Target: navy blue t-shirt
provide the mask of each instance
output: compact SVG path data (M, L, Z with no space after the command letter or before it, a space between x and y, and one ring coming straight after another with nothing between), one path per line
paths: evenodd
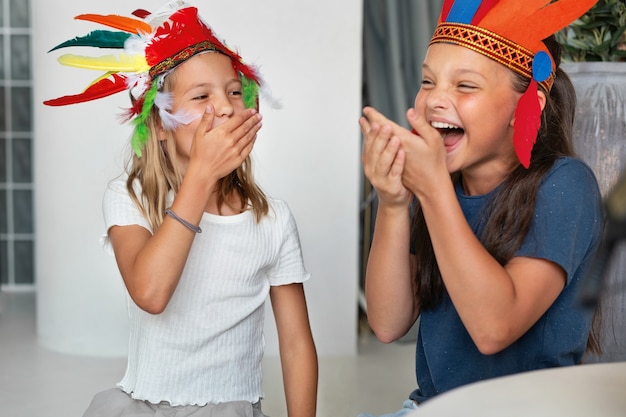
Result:
M421 312L416 354L416 375L419 388L411 394L410 399L422 402L448 390L480 380L544 368L579 364L586 347L591 321L591 314L577 304L577 295L582 277L591 262L602 237L603 222L602 203L596 179L589 167L579 160L567 157L558 159L542 181L538 193L534 217L529 232L516 256L522 256L547 259L560 265L567 274L566 286L548 311L519 339L503 351L490 355L480 353L463 325L448 294L436 308ZM470 226L475 230L479 227L482 208L496 190L489 194L478 196L465 196L460 183L456 188L457 197Z

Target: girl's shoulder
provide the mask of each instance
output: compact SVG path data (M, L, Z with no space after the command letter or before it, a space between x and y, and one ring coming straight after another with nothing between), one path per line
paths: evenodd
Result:
M595 176L592 169L590 168L588 164L581 159L577 157L571 156L564 156L556 159L552 168L550 171L554 172L558 170L564 170L568 172L578 172L591 174Z
M105 190L104 197L105 200L113 200L117 201L122 200L132 200L128 187L128 174L125 173L109 181ZM136 177L132 183L132 189L134 194L138 199L143 197L141 181ZM170 204L173 199L173 195L171 192L168 196L168 200Z
M130 198L127 186L127 175L123 174L113 179L108 182L104 192L104 201L119 201L120 199L124 199Z
M560 205L559 210L571 210L576 209L595 213L594 216L601 213L602 198L599 185L593 170L583 161L574 157L562 157L555 161L554 165L544 177L538 191L538 200L545 202L549 202L553 205Z
M268 211L267 217L272 218L283 219L293 217L291 210L287 202L284 200L268 196L266 197L268 205L269 210Z
M579 186L583 186L597 188L598 186L595 174L591 168L581 159L574 157L567 156L558 158L553 165L544 178L544 183L548 182L552 183L559 182L563 182L567 184L578 184Z
M288 203L284 200L268 197L267 199L269 208L268 213L265 217L264 220L275 226L279 224L282 231L288 234L298 234L297 230L298 228L296 218Z
M275 209L290 211L289 206L285 200L281 200L281 199L268 196L266 197L269 207L272 208L277 208Z
M124 173L110 180L107 185L105 192L108 193L115 193L128 194L127 182L128 182L128 173ZM141 183L136 179L133 183L133 188L136 194L138 191L140 195L141 191Z
M128 177L127 174L122 174L108 182L106 189L107 192L121 192L127 190L126 186Z

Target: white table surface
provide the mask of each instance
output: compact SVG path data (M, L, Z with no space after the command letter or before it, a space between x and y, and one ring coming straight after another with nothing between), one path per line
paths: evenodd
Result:
M626 417L626 362L589 364L535 371L478 382L452 390L428 401L408 416L413 417L561 417Z

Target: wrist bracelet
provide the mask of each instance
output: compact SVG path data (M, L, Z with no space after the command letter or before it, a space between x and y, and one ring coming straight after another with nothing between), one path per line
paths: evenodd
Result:
M196 226L183 219L180 217L169 208L165 209L165 213L173 218L195 233L202 233L202 229L198 226Z

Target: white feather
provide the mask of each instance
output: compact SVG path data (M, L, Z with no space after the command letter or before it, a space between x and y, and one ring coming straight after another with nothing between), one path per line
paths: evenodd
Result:
M199 114L182 111L171 113L170 112L172 108L172 102L173 98L171 93L167 93L157 92L155 99L154 104L159 109L159 113L162 123L163 128L171 132L181 125L186 125L203 116Z
M191 5L186 2L182 0L171 0L161 7L155 12L150 15L150 19L149 23L153 29L154 29L160 26L176 11L182 8L188 7Z

